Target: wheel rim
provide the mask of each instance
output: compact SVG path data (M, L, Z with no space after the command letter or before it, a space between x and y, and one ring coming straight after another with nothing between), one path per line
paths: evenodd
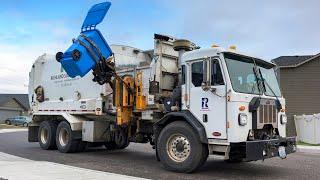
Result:
M180 134L174 134L170 136L167 141L167 145L166 149L169 156L172 160L178 162L182 162L184 161L190 156L191 146L189 141L184 135Z
M62 128L61 127L59 134L59 144L62 146L66 146L68 144L69 140L69 134L67 130L68 129Z
M48 142L48 134L49 134L47 129L46 128L42 128L41 130L40 137L42 143L45 144Z

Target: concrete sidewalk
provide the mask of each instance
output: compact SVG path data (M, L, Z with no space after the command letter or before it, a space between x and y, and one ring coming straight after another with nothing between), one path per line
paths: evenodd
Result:
M316 154L320 154L320 146L309 146L301 145L297 145L297 152L310 153Z
M81 179L85 180L89 179L93 180L108 179L126 180L133 179L143 179L139 178L117 174L98 171L81 168L60 164L44 161L35 161L15 156L0 152L0 179L19 180L23 179L26 180L40 180L44 179L49 180L63 179L72 180L81 180Z

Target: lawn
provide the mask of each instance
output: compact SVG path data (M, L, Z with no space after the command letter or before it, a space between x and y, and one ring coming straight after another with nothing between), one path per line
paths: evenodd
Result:
M310 144L305 142L299 141L298 140L297 145L310 146L320 146L320 144Z
M18 126L4 124L0 124L0 129L13 129L20 128L24 128L26 127Z

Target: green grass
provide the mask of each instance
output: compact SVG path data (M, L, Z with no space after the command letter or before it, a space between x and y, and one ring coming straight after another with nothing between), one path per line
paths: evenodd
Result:
M0 124L0 129L15 129L20 128L24 128L26 127L18 126L4 124Z
M298 140L297 145L310 146L320 146L320 144L312 144L300 141L299 142Z

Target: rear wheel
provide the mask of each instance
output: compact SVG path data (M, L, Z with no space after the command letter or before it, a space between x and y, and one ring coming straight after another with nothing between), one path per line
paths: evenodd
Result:
M117 144L116 142L112 141L110 142L103 143L105 144L103 145L107 148L105 149L112 150L121 149L125 149L129 144L129 142L127 142L123 144Z
M105 148L109 150L113 150L117 149L117 146L115 142L113 141L109 142L104 143L104 146L107 147Z
M11 125L11 121L10 120L6 120L5 122L7 125Z
M225 161L228 163L239 163L243 162L243 159L241 158L229 158L229 159Z
M23 123L23 127L28 127L28 123Z
M57 123L52 121L43 121L40 125L39 127L38 136L40 147L45 150L54 149L56 148L56 142L55 137L56 135Z
M73 134L70 126L68 122L64 121L63 121L61 122L60 122L57 128L56 135L56 142L58 150L63 153L70 153L78 151L79 143L82 142L81 139L75 139L75 137L73 137Z
M119 128L115 133L114 131L114 136L113 140L108 142L104 143L105 147L109 150L122 149L124 149L129 146L130 143L128 137L126 129L122 128Z
M189 173L194 171L202 165L203 165L206 160L208 156L208 149L207 145L201 143L197 134L190 125L185 122L179 121L168 124L162 131L159 136L157 143L157 151L161 162L165 168L172 171L181 172L189 172Z

